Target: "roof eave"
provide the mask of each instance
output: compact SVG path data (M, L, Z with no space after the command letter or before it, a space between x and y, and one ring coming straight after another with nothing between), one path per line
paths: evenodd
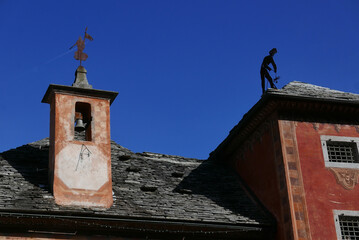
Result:
M224 239L243 237L250 239L265 239L266 236L274 234L275 227L271 225L259 224L244 224L238 225L214 223L194 222L163 220L140 219L128 218L123 218L116 216L89 216L61 215L61 213L56 213L40 211L25 212L18 212L5 211L0 213L0 221L4 223L0 229L12 232L15 228L17 232L36 232L47 231L70 234L75 233L80 235L85 234L122 235L130 234L133 236L159 236L176 235L193 237L194 236L199 239L204 238L220 236Z
M106 99L110 100L110 105L114 101L118 94L118 92L101 90L95 89L84 88L76 87L61 85L54 84L50 84L42 100L42 103L50 103L50 99L53 93L62 93L71 95L88 96L94 97L97 98Z
M304 101L314 103L333 103L354 106L359 106L359 101L355 100L342 99L332 98L324 98L307 96L297 95L292 95L280 93L278 90L273 90L269 89L266 93L262 95L261 99L246 113L236 126L231 129L229 134L224 141L219 144L215 150L210 153L210 159L220 159L221 152L225 149L228 143L243 129L248 125L255 116L265 109L267 114L263 114L262 118L265 118L271 112L279 110L278 107L278 101L296 101L300 102Z

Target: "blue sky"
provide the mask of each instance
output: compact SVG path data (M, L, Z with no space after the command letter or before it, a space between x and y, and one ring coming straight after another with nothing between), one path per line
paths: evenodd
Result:
M73 57L74 52L68 50L83 33L86 26L94 40L86 45L85 52L90 56L84 64L88 72L88 79L93 88L120 92L111 109L111 138L123 146L137 152L149 151L205 159L228 134L231 129L260 98L261 94L259 71L261 61L271 48L275 47L279 50L275 58L281 78L278 87L295 80L359 94L359 0L336 1L330 0L302 1L232 1L190 0L172 1L140 0L118 1L20 1L0 0L0 152L47 137L49 133L49 105L40 102L49 84L72 85L74 78L74 73L79 63Z

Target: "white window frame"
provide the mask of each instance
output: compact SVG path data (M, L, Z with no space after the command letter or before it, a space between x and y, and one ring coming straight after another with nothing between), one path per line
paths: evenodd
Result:
M359 163L348 163L334 162L330 162L329 160L327 146L327 141L340 142L353 142L355 143L357 148L357 152L359 153L359 147L358 149L359 143L359 138L353 137L332 136L330 136L326 135L322 135L320 136L322 148L324 158L325 166L328 167L344 168L348 168L359 169Z
M337 239L340 240L342 239L342 236L340 227L339 216L341 215L353 217L359 217L359 211L341 210L333 210L334 220L337 235Z

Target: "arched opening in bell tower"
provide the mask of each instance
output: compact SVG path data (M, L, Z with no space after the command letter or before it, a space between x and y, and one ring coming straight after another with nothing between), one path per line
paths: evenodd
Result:
M75 107L74 129L74 140L79 141L92 141L91 123L92 121L91 109L91 105L88 103L80 102L76 102Z

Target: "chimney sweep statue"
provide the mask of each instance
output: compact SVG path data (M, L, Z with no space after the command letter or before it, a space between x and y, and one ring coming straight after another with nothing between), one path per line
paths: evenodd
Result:
M265 57L264 58L262 63L260 72L262 89L263 93L265 92L265 78L268 80L271 86L271 88L273 88L277 89L273 82L273 80L269 73L272 69L269 66L269 64L272 64L275 74L277 71L277 67L273 59L273 56L277 53L277 49L275 48L274 48L269 51L269 55ZM275 83L280 78L276 76L274 79Z
M77 50L74 57L76 60L80 60L80 66L82 65L82 61L85 61L88 57L89 56L85 53L83 51L85 47L85 39L89 39L91 42L93 39L87 32L87 28L86 26L84 37L84 39L80 38L82 37L80 35L79 37L75 44L69 48L71 49L75 46L77 46Z

